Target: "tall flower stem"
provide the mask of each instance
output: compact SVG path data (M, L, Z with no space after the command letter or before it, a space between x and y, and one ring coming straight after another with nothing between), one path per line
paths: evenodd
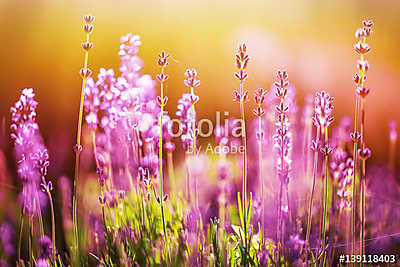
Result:
M366 159L362 154L361 159L361 165L360 188L360 213L361 217L360 228L360 255L364 255L364 242L365 220L365 205L366 183ZM361 155L365 148L365 141L364 137L365 133L365 98L363 95L361 98L361 125L360 129L361 137Z
M329 172L328 174L329 166L329 157L327 151L325 151L324 164L325 162L324 188L324 201L323 210L322 231L322 250L325 250L326 238L326 231L328 203L328 186L329 176L328 178ZM325 144L327 147L328 143L328 128L327 126L324 130L325 134ZM324 256L323 260L325 263L325 256ZM326 255L326 252L323 254Z
M306 239L305 243L308 249L310 248L309 239L311 230L312 220L312 216L313 198L315 190L316 177L318 162L318 155L319 155L317 147L316 146L314 150L314 154L313 173L313 177L311 189L309 204L308 212L307 227L306 235ZM316 141L314 142L319 145L320 133L320 129L317 125Z
M191 132L192 152L193 157L197 157L197 134L196 123L195 104L199 101L199 97L194 94L194 89L200 85L200 80L196 79L197 75L197 71L194 69L187 69L184 74L186 79L185 78L184 83L190 90L190 94L189 99L190 97L191 111L191 125L191 129L187 132ZM195 187L195 207L198 212L198 203L198 179L195 177L190 177L194 173L189 169L193 166L189 166L188 171L188 177L194 179Z
M247 52L247 47L245 44L241 44L236 55L236 65L239 70L235 73L235 77L240 81L239 92L235 90L234 93L235 96L234 101L239 102L240 107L240 111L242 130L241 135L242 139L243 153L242 176L242 204L243 220L243 226L242 224L244 235L243 240L245 252L243 265L247 266L247 255L249 251L248 238L248 221L247 200L247 151L246 130L244 110L244 103L248 102L248 91L244 89L244 82L248 75L245 70L247 66L249 59Z
M51 181L48 183L46 183L45 177L43 174L41 178L42 180L42 186L44 191L46 192L49 199L50 205L51 218L52 230L52 237L53 249L52 247L53 259L53 260L56 265L56 233L55 226L56 228L55 219L55 215L53 201L51 194L51 191L53 188Z
M290 166L291 139L289 135L289 128L288 113L289 107L285 105L285 99L287 96L288 91L287 86L289 85L287 72L279 70L277 73L277 81L274 82L275 86L275 96L279 99L279 103L275 107L277 114L276 129L276 133L273 137L274 143L274 147L277 151L276 172L277 178L280 182L280 186L278 200L278 208L277 212L278 216L277 223L277 242L278 246L277 251L277 260L279 261L281 250L283 247L285 228L285 223L283 219L283 199L286 195L287 208L286 211L290 215L289 206L289 196L288 189Z
M30 263L29 261L30 266L33 266L34 263L33 258L33 245L32 247L33 239L33 215L29 215L29 236L28 247L29 255Z
M163 159L163 122L164 108L167 103L168 99L164 94L164 83L168 80L168 75L164 74L165 67L169 64L167 60L170 56L163 51L159 55L157 62L161 69L161 73L156 76L157 79L160 83L160 95L157 99L158 103L160 107L160 124L159 147L159 155L160 187L160 194L159 199L161 211L163 226L164 239L167 243L167 235L165 217L164 204L165 198L164 194Z
M356 201L356 183L357 161L357 152L358 140L355 139L357 138L353 138L353 169L352 190L352 203L353 201L352 210L352 222L350 231L352 234L352 241L351 250L352 254L355 254L355 244L356 240L355 236L356 222L356 209L355 205ZM358 115L358 106L359 98L357 95L356 97L355 111L354 128L354 133L358 132L357 131Z
M321 224L320 233L320 237L322 240L322 248L321 246L322 255L319 257L323 257L321 262L325 267L326 253L326 237L328 201L328 195L329 191L328 187L329 177L329 155L332 150L329 146L328 137L328 126L332 123L333 119L332 115L333 109L333 98L329 94L324 91L316 94L314 102L315 103L313 120L315 125L317 128L317 138L312 147L316 153L319 151L324 155L324 181L322 185L323 189L323 214ZM316 154L315 157L313 175L314 175L313 179L315 180L316 175L317 163L317 159L318 155ZM324 138L324 143L321 148L319 143L320 135ZM309 218L309 223L308 230L311 226L311 222ZM310 212L312 208L312 205L308 208ZM309 238L309 233L307 233L307 238ZM312 200L309 202L312 204ZM312 182L315 184L315 181Z
M259 169L259 184L261 188L261 224L261 232L262 244L264 244L264 233L265 225L264 216L265 208L264 191L263 168L263 162L262 143L263 139L262 122L262 116L266 113L262 107L262 103L264 102L264 98L265 93L263 88L258 88L255 93L254 99L258 107L252 111L258 118L258 132L256 132L256 136L258 141L258 153L259 163L258 161Z
M56 233L55 228L56 224L55 223L55 218L54 209L53 200L49 189L46 190L46 191L48 195L50 203L51 212L52 232L52 236L53 250L52 248L53 256L53 260L55 263L57 262L56 257Z
M35 203L35 205L37 200L38 210L37 208L38 212L38 217L40 229L40 233L42 237L44 235L44 231L43 218L41 208L39 196L38 191L34 193L36 194L36 195L34 199Z
M166 226L165 222L164 205L164 201L163 180L163 129L163 119L164 107L164 103L161 103L160 108L161 108L160 113L160 130L159 143L159 147L160 175L160 203L162 216L163 228L164 236L165 240L167 239ZM160 93L161 99L164 99L164 82L160 82ZM164 67L161 68L161 73L164 74Z
M245 244L247 250L247 225L246 227L247 219L247 151L246 142L247 144L246 137L245 117L244 112L244 104L243 99L241 99L240 104L240 111L243 129L242 136L243 153L243 157L242 186L242 195L243 201L244 221L245 227L244 231L245 239ZM240 91L242 95L244 90L243 85L243 81L241 81L240 84Z
M80 155L82 148L81 141L82 129L83 111L83 107L85 91L86 80L90 75L91 72L88 68L88 57L90 48L92 48L93 44L89 42L90 35L93 29L92 21L93 22L95 17L88 15L84 17L85 24L83 28L86 33L86 42L82 43L82 47L85 51L84 62L84 66L80 73L82 78L81 94L79 112L78 122L77 129L75 153L75 167L73 191L73 215L74 237L74 243L75 260L79 261L79 244L78 223L77 212L78 190L79 175L80 165Z
M283 223L282 213L283 193L283 187L284 187L282 179L280 179L280 187L279 198L278 217L278 229L279 229L278 233L280 234L279 239L278 239L282 246L284 246L283 245L284 225L282 225ZM283 133L284 129L284 116L282 112L280 115L280 123L281 130ZM284 152L282 148L281 150L281 156L280 154L281 160L281 164L283 165L285 161L284 160ZM282 95L280 98L280 105L284 105L283 104L284 99ZM283 87L281 87L281 90L283 90Z
M22 241L23 229L25 216L22 211L21 213L20 220L20 230L19 235L18 248L17 255L18 265L21 259L21 251Z
M374 22L370 21L363 21L363 28L358 29L355 34L358 41L354 46L355 51L360 55L360 59L357 63L357 67L360 72L354 76L354 80L357 86L356 93L356 101L355 124L353 136L354 147L353 152L354 169L353 178L353 227L352 229L355 235L356 223L355 191L356 179L357 154L359 152L361 160L360 173L360 234L360 249L359 253L363 255L364 249L365 214L365 197L366 185L365 181L366 177L366 160L370 155L370 151L366 148L365 143L365 96L369 93L369 89L365 88L364 85L366 77L366 73L369 68L369 64L363 57L370 51L370 47L366 42L367 37L371 35L372 31L371 28ZM360 129L361 133L356 136L356 132L358 127L358 113L360 109L359 104L361 104L361 124ZM355 236L352 244L352 254L355 254ZM357 143L360 138L361 140L361 149L357 151ZM359 102L361 97L361 103Z
M195 115L195 108L194 103L193 101L191 105L192 113L192 144L193 154L196 158L197 154L197 150L196 146L197 142L196 137L196 129L195 122L196 124ZM199 206L198 205L198 179L195 178L194 180L195 184L195 206L198 211ZM192 87L190 87L192 97L193 95L194 97L194 88Z
M261 226L262 224L261 230L262 242L264 242L264 233L265 223L264 218L265 206L264 193L264 189L263 170L262 145L262 140L260 136L260 139L258 143L259 161L259 180L261 188L261 200L262 204L261 211L261 219L262 221ZM261 117L258 117L259 131L260 134L262 130L261 127Z

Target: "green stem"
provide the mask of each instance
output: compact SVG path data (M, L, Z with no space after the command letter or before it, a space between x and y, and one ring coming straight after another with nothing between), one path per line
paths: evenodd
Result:
M366 176L366 158L362 156L361 161L361 167L360 188L361 186L360 195L360 211L361 215L360 230L360 254L363 255L364 253L364 242L365 236L364 238L365 224L365 208L366 180L365 182ZM361 125L360 129L361 133L361 146L362 154L365 148L366 148L364 134L365 136L365 98L363 95L361 98ZM360 265L363 266L363 264Z
M277 239L279 244L278 245L278 251L280 251L280 247L283 243L284 227L282 217L282 207L283 187L283 182L279 177L280 182L279 201L278 214L278 218L277 229L278 237ZM282 134L284 131L284 116L282 112L280 115L281 129ZM284 166L284 152L282 148L281 150L281 164L283 168ZM280 99L280 105L283 105L284 99L282 96ZM281 87L280 89L281 91L285 88ZM282 142L283 144L283 139L281 135Z
M18 256L17 254L18 263L18 265L21 259L21 253L22 237L23 232L24 220L25 216L24 216L23 212L21 212L20 221L20 229L18 245Z
M33 267L33 253L32 249L33 231L33 216L31 215L29 215L29 239L28 243L29 251L29 258L30 260L29 265Z
M259 153L259 181L261 188L261 199L262 203L261 212L261 221L262 219L261 225L262 225L261 229L261 233L262 245L264 242L264 231L265 227L264 216L265 209L264 190L264 182L262 174L263 166L262 167L263 162L262 155L262 137L261 133L262 129L261 124L261 116L259 116L258 119L258 123L259 141L258 147ZM259 106L261 107L260 103Z
M160 88L161 94L160 92L161 97L161 101L160 105L161 109L160 114L160 126L159 147L159 155L160 167L159 165L160 171L160 204L162 216L163 230L165 242L167 239L166 226L165 222L164 205L163 201L164 203L163 197L164 199L163 184L163 133L163 121L164 105L163 100L164 102L164 94L163 90L164 88L164 84L162 81L160 84ZM164 71L164 67L161 68L161 72L163 75Z
M49 198L51 211L52 227L52 233L53 253L53 260L56 265L56 242L55 219L54 209L53 200L51 194L49 190L46 190Z
M78 190L77 190L79 178L80 161L81 143L82 128L83 112L83 106L85 91L86 77L88 62L88 51L85 51L84 68L84 74L82 79L81 96L80 102L78 123L77 130L77 137L76 135L77 141L75 151L75 165L73 193L73 214L74 236L74 244L75 258L79 263L79 248L78 225L77 210L77 206ZM86 35L86 41L89 42L89 32Z
M309 206L308 213L307 227L306 238L306 242L307 250L309 247L309 238L311 229L312 219L312 214L313 198L315 190L316 176L318 161L318 150L315 150L314 155L313 174L312 186L311 189ZM316 142L319 143L320 135L320 129L321 128L317 127L317 133ZM307 255L308 257L308 253L307 251Z
M36 200L37 198L38 208L38 216L40 228L40 233L42 237L44 234L43 218L42 217L40 201L38 191L36 192L36 196L34 200L36 204Z
M197 151L196 153L197 147L196 135L195 116L195 110L194 103L191 104L192 114L192 138L193 154L196 158L197 154ZM195 185L195 206L198 211L198 181L195 177L194 179ZM194 96L194 88L192 87L190 87L192 96Z
M243 213L244 223L244 242L246 253L247 254L248 250L247 237L247 204L247 156L246 135L245 119L244 112L244 104L243 99L241 96L240 105L240 109L241 117L243 124L242 138L243 150L243 172L242 170L243 178L242 182L243 198L243 203L242 207L244 214ZM240 84L240 93L242 97L244 94L244 88L243 81L241 81ZM246 254L246 259L247 259L247 255ZM246 261L245 264L247 264Z
M325 250L326 234L326 227L328 203L328 169L329 165L328 158L328 154L326 154L325 157L325 168L324 187L324 198L323 215L322 234L322 249ZM326 146L328 143L328 127L326 127L325 130L325 140ZM324 261L325 259L326 251L325 253L324 251Z

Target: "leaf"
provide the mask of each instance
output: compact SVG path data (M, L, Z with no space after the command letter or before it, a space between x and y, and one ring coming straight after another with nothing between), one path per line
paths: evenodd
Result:
M250 225L251 212L252 206L252 194L250 191L250 199L248 208L247 213L247 225Z
M238 199L237 197L238 201L239 214L241 225L243 228L245 224L244 225L243 211L241 201L240 192L238 192Z

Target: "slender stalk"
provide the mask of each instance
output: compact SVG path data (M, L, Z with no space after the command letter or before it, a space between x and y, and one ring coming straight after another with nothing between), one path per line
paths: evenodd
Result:
M21 252L22 238L23 232L24 220L25 216L24 216L23 212L21 212L20 221L20 229L18 245L18 254L17 252L18 266L19 264L19 263L21 259Z
M242 207L244 212L243 216L244 220L244 233L245 237L244 238L246 252L248 250L247 241L247 157L246 136L245 118L244 113L244 103L243 98L241 98L240 103L240 111L243 129L242 134L243 156L243 172L242 170L243 177L242 186L243 194L242 199L243 205ZM244 96L244 85L242 80L241 79L240 86L240 94Z
M51 194L49 189L46 190L46 191L48 195L50 203L51 212L52 228L52 236L53 250L52 248L53 256L53 260L55 264L56 262L56 236L55 225L56 227L55 221L55 217L53 201Z
M263 166L262 143L262 138L261 134L262 130L261 123L261 116L258 116L258 131L260 136L259 137L258 147L259 165L259 181L261 188L261 203L262 201L261 210L261 221L262 219L261 225L262 225L261 229L261 233L262 243L264 243L264 235L265 223L264 218L265 206L264 193L264 189L263 170ZM261 104L258 105L261 106Z
M193 154L196 158L197 154L197 150L196 145L197 144L196 137L195 115L195 110L194 103L193 101L191 105L192 113L192 138ZM198 211L198 179L194 178L195 182L195 206ZM194 88L192 87L190 87L191 93L193 97L194 95Z
M89 53L88 50L85 50L84 63L83 72L84 74L82 78L81 94L79 112L78 122L77 129L75 155L75 167L73 191L73 214L74 236L74 243L75 257L79 262L79 246L78 225L77 210L78 192L78 188L80 164L81 140L82 131L83 109L84 98L85 92L85 88L87 76L86 74L88 70L88 57ZM86 42L89 42L90 33L86 32Z
M164 83L165 82L161 81L160 86L160 95L161 99L160 108L161 108L160 115L160 126L159 147L159 155L160 167L159 165L160 171L160 204L162 216L163 228L165 242L167 239L166 227L165 220L164 207L164 203L163 180L163 145L162 147L163 141L163 121L164 105L163 101L164 97ZM164 74L164 67L161 67L161 74Z
M325 250L326 236L326 222L327 218L328 202L328 170L329 166L328 157L328 153L326 153L325 156L325 168L324 187L324 200L323 211L322 230L322 249ZM325 140L326 146L328 143L328 127L326 127L324 131L325 131ZM326 252L324 252L325 256ZM325 257L324 255L324 259L325 261Z
M352 241L351 250L352 254L355 254L355 248L356 236L355 232L356 226L356 184L357 162L357 152L358 142L357 140L353 140L353 169L352 190L352 203L353 201L352 210L352 221L351 228L350 232L352 233ZM359 101L359 97L357 94L356 96L355 111L354 128L354 132L356 132L358 128L358 117Z
M249 59L247 52L247 48L244 43L239 46L238 51L236 55L236 65L239 71L235 73L236 78L240 80L240 87L239 92L235 91L235 101L238 101L240 105L240 113L242 125L242 143L243 149L242 190L242 208L240 212L243 212L243 220L244 244L245 254L243 258L244 262L241 263L245 266L248 266L247 258L249 253L248 236L248 228L247 224L248 219L247 204L247 154L246 135L246 131L244 109L244 104L248 99L248 91L245 92L244 87L244 81L248 75L245 70L247 66ZM237 196L240 196L239 192Z
M279 194L278 211L277 231L278 251L278 256L279 254L281 243L281 222L282 202L282 197L283 185L281 181L280 185Z
M306 238L306 242L305 242L308 249L310 247L309 240L311 228L312 220L312 214L313 198L315 189L316 177L318 162L318 150L316 149L314 153L313 175L310 197L308 213L307 226ZM320 135L320 129L321 128L317 127L317 133L316 140L317 144L319 143Z
M279 231L278 232L280 235L278 240L279 240L281 245L283 246L284 232L284 224L282 216L282 207L283 201L282 201L284 185L282 179L280 179L280 183L281 183L280 187L279 198L278 217L278 224L277 226ZM284 131L284 115L281 111L280 117L280 121L281 123L280 125L282 134ZM282 167L284 167L284 152L282 148L280 157ZM284 102L284 99L283 94L280 98L280 105L282 106ZM283 144L283 138L281 135L281 141ZM282 85L281 87L281 91L284 89Z
M362 155L361 160L361 167L360 188L361 186L360 195L360 213L361 217L360 228L360 255L364 255L364 245L365 217L365 208L366 180L365 182L366 176L366 157ZM363 95L361 98L361 125L360 129L361 133L361 153L363 154L366 148L364 134L365 136L365 98ZM363 264L360 265L363 266Z
M362 21L365 27L361 30L363 34L358 37L362 36L362 45L359 44L360 42L355 45L356 52L360 53L360 61L359 68L358 81L356 79L357 87L358 89L361 84L361 90L364 90L364 84L367 67L365 65L364 54L369 51L369 47L366 43L366 38L371 34L370 28L374 23L371 21ZM365 224L364 220L365 200L365 182L362 180L365 179L365 161L364 156L361 158L360 183L361 191L360 200L361 219L360 226L360 253L363 254L364 240L364 228ZM355 254L355 242L356 236L355 232L356 226L356 191L355 187L356 183L357 157L357 141L359 140L354 139L353 160L354 164L352 189L353 193L353 204L352 221L353 219L352 229L351 229L354 234L354 237L352 243L352 254ZM365 107L364 98L367 93L363 95L364 91L359 97L360 92L356 91L355 124L354 128L354 132L356 132L358 127L358 115L360 108L360 102L359 98L361 97L361 150L363 154L365 147L364 131L365 115Z
M29 261L29 266L33 266L33 252L32 248L33 238L33 216L31 215L29 215L29 238L28 245L29 255L30 263Z
M44 234L44 228L42 215L40 201L38 191L36 191L36 197L34 199L36 205L36 200L37 198L38 208L38 216L40 228L40 233L42 237Z

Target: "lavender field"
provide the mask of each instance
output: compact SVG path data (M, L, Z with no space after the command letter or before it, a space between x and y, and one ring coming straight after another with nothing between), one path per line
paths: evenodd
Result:
M128 33L113 41L115 48L111 53L119 60L119 68L92 67L91 59L96 52L96 40L108 36L96 36L98 16L84 15L82 22L82 31L75 34L82 37L81 83L70 89L80 93L80 97L74 100L79 107L73 118L76 127L50 146L48 129L40 125L40 117L52 116L39 112L42 104L36 97L41 88L14 88L13 101L8 104L9 113L3 116L1 131L0 168L0 266L133 266L400 266L400 192L397 150L398 131L395 113L398 107L381 107L385 119L384 128L366 115L376 111L370 107L371 92L379 89L370 87L368 75L374 72L374 65L368 61L371 53L380 53L372 46L377 22L369 18L361 21L351 37L353 42L343 44L356 57L341 60L353 66L353 73L347 74L353 85L345 90L352 111L346 115L334 105L343 96L328 88L312 88L309 93L300 96L290 68L279 68L265 71L264 79L268 85L253 86L251 65L254 61L252 47L245 39L236 44L233 39L230 62L234 71L224 70L226 78L233 81L234 86L221 100L218 92L223 85L203 80L203 74L212 71L213 65L198 67L196 62L183 62L166 47L151 60L145 62L141 57L141 49L147 45L138 34ZM385 162L374 160L375 147L384 148ZM235 112L229 113L212 101L222 101L232 105ZM48 171L51 167L64 164L71 172ZM367 137L372 134L379 134L379 142L370 145ZM63 150L68 135L74 136L74 145ZM65 152L72 162L52 159ZM201 90L208 90L212 96L202 100ZM146 73L143 65L151 65L156 72ZM200 110L206 110L212 117L204 117ZM179 83L179 90L169 88ZM177 75L176 66L183 69ZM214 57L211 52L203 57Z

